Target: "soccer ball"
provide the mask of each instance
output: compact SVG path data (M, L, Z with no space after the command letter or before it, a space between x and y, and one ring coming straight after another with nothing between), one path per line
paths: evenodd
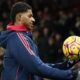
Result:
M63 43L63 52L66 57L71 60L79 60L80 56L80 37L78 36L71 36L66 39L65 40Z

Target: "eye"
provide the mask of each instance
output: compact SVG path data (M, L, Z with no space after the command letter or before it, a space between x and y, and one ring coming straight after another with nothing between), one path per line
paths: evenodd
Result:
M33 16L30 14L29 17L30 18Z

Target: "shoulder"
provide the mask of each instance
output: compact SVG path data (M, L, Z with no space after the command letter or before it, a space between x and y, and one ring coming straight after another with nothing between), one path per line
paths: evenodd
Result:
M11 41L9 40L13 41L18 40L21 36L22 32L10 31L11 32L7 32L9 33L8 36L8 40Z
M11 31L9 35L8 36L8 37L12 38L19 37L17 36L24 34L21 32Z
M10 33L8 37L10 39L8 40L15 41L16 40L25 41L26 39L29 40L29 36L27 34L25 35L26 32L16 32L14 31Z

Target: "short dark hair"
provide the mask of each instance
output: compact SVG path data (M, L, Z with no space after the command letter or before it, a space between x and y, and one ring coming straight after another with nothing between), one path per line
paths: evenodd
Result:
M10 16L11 21L14 25L16 15L21 12L26 12L28 9L32 9L30 5L24 2L18 2L14 4L11 9Z

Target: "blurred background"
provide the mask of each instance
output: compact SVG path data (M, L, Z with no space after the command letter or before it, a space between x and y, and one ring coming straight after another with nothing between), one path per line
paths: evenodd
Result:
M44 62L53 63L57 62L62 61L65 59L63 53L62 48L63 42L67 37L71 35L75 35L80 36L80 0L0 0L0 31L2 31L6 30L6 26L10 21L10 14L11 6L15 3L19 1L24 1L31 5L33 9L33 13L34 17L36 20L35 24L36 28L34 32L33 33L33 38L39 49L39 55L40 57ZM0 50L0 70L2 70L2 65L3 53L4 51L1 47Z

